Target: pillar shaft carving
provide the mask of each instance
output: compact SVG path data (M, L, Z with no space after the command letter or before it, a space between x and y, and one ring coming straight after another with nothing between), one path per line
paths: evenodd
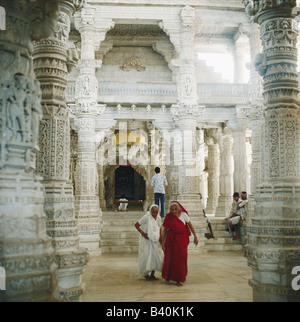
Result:
M206 212L210 214L214 214L218 204L219 192L219 186L220 164L220 156L219 147L217 139L217 129L207 129L206 132L205 142L208 147L208 170L207 168L208 176L208 197L206 209Z
M248 73L245 59L247 54L249 51L249 40L246 34L245 33L245 26L241 25L239 29L237 36L236 34L235 47L235 61L234 82L237 83L247 83L247 75Z
M251 58L250 71L249 90L250 116L249 114L250 126L252 132L251 139L252 155L251 153L252 160L250 174L251 172L250 181L250 189L248 193L249 204L248 209L248 216L246 225L249 226L254 213L256 188L261 183L261 160L262 126L263 90L263 80L256 69L256 60L262 51L262 43L260 37L260 29L258 24L254 22L244 25L244 29L249 38Z
M298 143L300 132L300 118L298 102L297 49L298 22L293 18L292 11L296 5L296 1L280 1L256 1L252 12L260 26L263 51L257 64L258 70L264 81L264 106L262 132L262 143L264 147L261 151L262 175L260 184L257 188L256 205L249 233L249 241L244 252L253 271L253 278L249 281L253 289L254 300L261 301L300 301L300 295L290 286L293 278L292 269L299 263L300 257L299 245L300 241L298 232L300 225L299 217L300 213L299 203L300 197L299 189L300 175L300 148Z
M247 141L246 137L247 131L246 124L242 121L237 119L236 123L230 122L228 124L229 128L232 130L234 141L233 154L234 152L234 192L250 191L246 188L250 186L250 180L248 170L248 162L247 145L246 147Z
M0 184L1 188L0 207L0 265L6 269L6 292L0 292L0 301L21 301L50 300L58 290L54 250L51 244L51 240L46 233L46 215L43 209L44 203L44 192L40 177L34 173L36 153L38 149L38 125L42 115L42 111L40 103L41 94L39 85L35 77L32 64L33 40L38 40L51 35L57 22L57 9L58 2L54 1L50 4L40 1L7 1L1 0L0 5L4 7L6 12L6 24L7 32L3 31L0 34L0 99L1 123L0 136L1 140L0 161Z
M205 230L205 225L204 218L201 211L199 213L199 209L203 209L202 200L200 192L199 178L197 170L196 159L197 138L196 123L196 118L189 115L184 115L179 117L179 130L182 134L183 150L182 157L183 155L183 164L178 166L178 199L189 212L189 214L199 236L200 244L199 248L201 252L205 251L205 241L202 237Z
M38 172L42 175L46 194L45 205L45 211L47 215L47 234L53 238L52 242L56 251L56 261L59 266L59 285L67 289L67 297L73 300L78 300L83 291L80 284L81 274L88 259L88 254L79 249L78 229L75 217L74 208L73 186L69 183L70 173L70 132L69 115L65 100L68 69L67 65L68 43L70 27L70 18L75 8L70 1L59 2L58 22L55 32L50 38L40 40L34 44L34 68L37 79L41 82L42 96L43 118L40 124L40 152L38 158ZM77 266L77 273L71 268L69 274L65 264L69 256L73 256L73 266Z
M194 8L187 6L181 10L181 28L179 33L181 46L180 49L179 58L181 62L180 65L180 70L178 76L178 96L179 102L185 105L197 105L197 85L195 67L194 54L194 50L196 28L195 27L196 13Z
M232 135L232 131L227 127L223 130L223 134L220 139L220 174L219 192L220 194L218 202L218 206L216 210L215 215L219 217L225 217L229 216L232 206L233 185L234 160L233 155L233 147L234 141Z
M206 200L207 182L207 172L203 171L205 170L205 143L204 139L205 133L204 135L205 130L201 128L197 130L196 135L196 163L197 174L199 178L199 190L201 195L203 208L207 207L206 206Z
M76 93L75 97L76 109L76 123L78 134L78 145L77 162L75 176L75 183L76 213L77 213L81 245L86 247L94 252L99 250L100 233L102 225L102 214L99 202L99 194L98 169L96 161L96 139L95 124L97 115L101 115L105 109L105 105L98 105L97 101L98 93L98 82L96 77L95 50L99 49L101 43L104 39L107 31L115 25L111 20L99 22L95 22L95 13L96 9L93 6L87 5L75 14L75 25L81 35L81 59L79 63L80 74L76 82Z

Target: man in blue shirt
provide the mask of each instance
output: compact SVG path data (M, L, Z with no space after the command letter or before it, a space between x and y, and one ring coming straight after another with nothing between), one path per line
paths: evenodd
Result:
M165 216L165 209L164 205L165 199L165 189L164 187L168 185L167 180L165 176L160 173L160 169L161 168L157 167L155 169L156 176L155 174L152 179L151 186L154 187L154 194L155 204L159 205L159 201L160 202L161 214L160 214L163 219Z

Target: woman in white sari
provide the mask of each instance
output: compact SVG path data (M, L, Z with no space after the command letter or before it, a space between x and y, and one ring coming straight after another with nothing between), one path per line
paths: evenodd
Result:
M163 260L164 255L161 246L161 218L159 214L158 215L159 210L157 205L152 205L146 215L143 216L135 225L136 229L140 232L139 249L139 271L140 275L144 276L148 280L156 280L155 271L160 272L162 268Z

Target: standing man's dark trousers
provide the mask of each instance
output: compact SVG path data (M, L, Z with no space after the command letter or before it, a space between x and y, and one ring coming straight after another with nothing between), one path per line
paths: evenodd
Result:
M160 205L161 211L162 212L160 214L163 219L165 216L165 205L164 207L165 201L165 194L159 193L154 193L155 204L158 205Z

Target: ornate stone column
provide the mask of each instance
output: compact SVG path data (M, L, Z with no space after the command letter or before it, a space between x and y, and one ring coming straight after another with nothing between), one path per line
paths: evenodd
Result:
M257 71L255 67L257 55L262 52L262 46L261 42L259 25L253 22L252 23L244 26L245 33L249 36L251 58L249 88L249 101L251 106L249 120L250 118L250 127L252 131L251 139L252 151L251 177L250 190L248 193L249 204L248 209L248 217L246 222L246 226L249 226L254 213L256 187L261 183L261 153L262 131L262 118L263 98L262 94L263 90L263 82L262 78Z
M248 184L249 180L248 173L248 165L246 145L246 133L247 129L246 128L245 123L241 122L238 117L236 121L228 121L228 127L232 130L233 134L234 142L233 150L234 156L234 192L246 191Z
M205 244L203 234L205 227L204 218L202 212L203 208L199 188L199 177L197 176L196 155L196 142L197 118L202 112L201 108L198 104L197 97L197 85L194 56L195 48L194 48L196 28L196 13L195 9L189 6L185 6L181 11L180 16L181 21L179 33L180 44L179 55L179 64L180 68L177 81L178 87L178 104L172 106L171 111L173 115L177 120L177 127L182 135L183 148L182 159L183 164L178 166L178 174L179 178L178 185L178 200L188 209L193 223L199 235L200 244L198 250L205 251Z
M262 46L260 38L259 24L253 22L245 27L245 31L249 37L251 57L249 89L249 100L251 108L250 111L250 125L252 132L251 138L252 150L251 179L251 188L248 195L250 201L248 209L252 217L254 206L255 201L254 197L256 192L256 187L260 184L261 170L261 160L260 162L262 130L261 132L262 122L262 115L263 99L262 95L263 89L263 81L255 67L257 55L262 51Z
M36 154L38 150L39 122L42 116L40 86L33 71L32 59L33 47L32 41L51 36L56 26L57 18L58 2L53 1L50 5L42 1L11 1L0 0L0 6L4 6L6 13L6 31L0 31L0 116L0 136L1 140L0 155L0 264L6 271L6 292L0 292L0 301L46 301L51 300L58 290L57 269L54 250L51 244L52 240L46 233L46 215L44 211L44 189L41 181L41 177L35 174Z
M246 64L246 56L249 51L249 40L245 33L243 31L243 25L241 25L236 35L235 36L235 49L234 56L235 60L234 73L234 83L246 83L248 82L247 75L248 77L248 72Z
M262 174L261 183L257 188L255 211L249 235L249 242L246 246L245 254L253 273L250 283L253 289L253 297L255 301L300 301L300 293L292 287L292 281L296 277L293 273L293 268L299 266L300 258L300 219L300 148L299 144L300 130L300 120L298 94L297 55L297 48L298 24L291 12L296 5L296 1L289 1L256 1L253 6L253 2L245 1L247 11L254 15L261 28L261 37L263 44L263 52L258 63L258 69L264 80L264 104L263 147L261 151L262 163Z
M111 129L116 125L117 121L115 120L97 120L96 123L96 160L98 168L99 188L99 197L100 207L104 212L107 208L106 207L105 189L104 174L105 176L104 170L105 166L110 165L116 165L116 146L112 146L112 143L114 135L113 131ZM104 138L107 138L107 141L105 142ZM104 156L107 154L107 157Z
M181 156L182 151L181 148L182 147L181 142L182 139L179 131L174 130L174 126L171 122L167 122L157 119L148 125L149 137L149 144L151 153L150 160L151 168L150 175L151 177L149 182L151 183L152 176L155 174L154 170L156 166L162 167L166 170L165 173L169 185L165 188L166 192L165 201L165 209L167 214L169 208L170 202L178 199L178 160L176 156ZM172 152L174 157L172 159ZM153 200L154 200L154 195L152 196ZM152 186L150 190L153 190Z
M197 128L196 137L196 160L197 174L199 178L199 190L201 195L203 208L207 207L206 206L206 198L203 196L206 196L207 192L207 172L203 171L205 170L205 141L204 136L205 130L201 128Z
M43 176L43 182L45 189L45 204L44 208L47 215L47 234L53 238L52 243L56 251L56 261L59 267L58 273L59 285L67 291L67 296L71 301L79 300L83 291L81 285L81 276L88 259L88 252L79 248L78 227L74 212L74 204L73 189L70 179L70 128L69 115L65 100L67 77L67 45L70 27L70 18L75 9L71 1L63 1L59 3L58 24L54 34L49 38L34 43L34 53L33 58L35 74L41 85L42 95L43 118L40 124L40 134L39 141L40 151L38 156L37 167L38 173Z
M76 83L76 124L78 132L78 154L75 178L75 191L76 209L78 220L80 240L80 245L87 247L91 251L96 252L100 252L99 248L100 234L102 226L102 213L99 204L99 198L98 173L96 159L96 135L95 128L96 117L104 112L106 106L97 104L98 90L98 82L95 73L96 69L95 52L99 47L101 41L104 40L106 32L113 26L112 20L101 24L95 21L95 13L96 9L93 6L87 5L75 14L75 26L79 31L81 35L81 59L79 63L80 73Z
M227 127L225 127L222 134L223 134L220 139L220 169L219 192L219 196L218 205L215 214L216 217L225 217L229 216L232 207L233 193L233 186L234 188L233 181L234 164L233 153L233 145L234 141L232 135L232 131Z
M207 129L206 132L205 142L208 147L208 170L207 168L208 176L208 196L206 210L206 214L215 214L216 209L218 204L219 192L219 186L220 164L220 156L219 147L217 139L217 129Z

